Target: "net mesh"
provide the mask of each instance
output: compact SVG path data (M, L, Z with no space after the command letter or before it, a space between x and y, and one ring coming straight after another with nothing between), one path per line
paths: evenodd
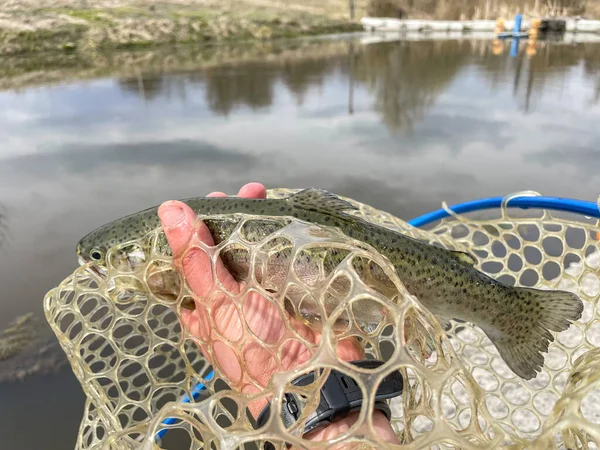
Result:
M279 370L267 383L249 376L251 388L245 394L229 387L235 384L216 367L214 377L208 376L213 368L199 350L199 345L214 348L202 333L191 334L181 320L182 305L194 295L161 249L165 238L160 229L131 244L144 251L144 263L133 271L111 266L107 278L97 277L87 265L79 267L44 299L45 314L88 398L76 442L76 449L172 449L225 449L262 448L266 440L280 449L291 443L296 448L399 448L380 440L368 415L378 383L391 372L399 369L405 380L404 394L391 400L392 424L403 448L526 448L597 449L600 444L600 282L599 221L543 211L498 210L495 217L451 216L427 231L414 228L394 216L349 199L358 209L352 213L382 225L447 248L468 250L479 257L477 268L507 283L549 289L559 288L577 293L586 305L582 318L565 331L554 335L542 372L527 382L512 374L482 330L468 323L453 320L446 330L403 286L388 261L373 249L332 229L286 221L260 241L248 242L242 230L258 217L244 216L228 239L214 247L195 244L211 257L213 272L218 257L226 259L231 252L245 252L253 263L240 292L228 292L215 275L211 292L233 305L241 333L237 339L223 336L210 317L214 302L206 301L209 324L229 353L244 365L244 349L256 342L263 357L279 365L290 344L304 347L311 357L296 370ZM303 424L315 407L319 389L332 367L342 371L360 386L366 399L356 425L330 442L312 442L302 438ZM297 422L286 428L277 414L272 414L266 424L257 430L245 407L258 399L268 399L278 411L285 393L300 393L305 407ZM244 315L244 301L256 291L284 324L284 333L266 342ZM358 369L336 356L337 342L352 335L362 343L367 357L386 361L375 370ZM366 302L376 302L385 313L376 329L363 326L354 315ZM289 319L295 316L319 329L323 336L317 344L295 331ZM296 266L308 252L319 261L318 275L308 280L296 274ZM299 389L290 384L299 374L324 368L313 384ZM285 278L275 276L271 260L283 251L290 256ZM157 277L179 287L179 296L165 295L152 280ZM335 268L328 264L327 252L344 251L348 255ZM296 191L281 189L269 191L269 197L282 198ZM205 386L198 396L197 383ZM191 402L180 402L185 395Z

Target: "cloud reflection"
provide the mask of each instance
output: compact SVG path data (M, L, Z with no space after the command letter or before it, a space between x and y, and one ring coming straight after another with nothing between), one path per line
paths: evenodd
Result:
M215 166L226 164L232 172L247 170L259 164L257 158L230 148L225 148L198 140L181 140L174 140L101 144L87 144L78 145L68 144L42 154L19 156L9 159L4 167L0 169L0 174L17 171L23 176L62 176L61 171L85 175L89 172L97 173L117 168L122 171L137 170L142 172L149 166L168 167L177 170L188 168L190 163L200 162L205 170Z

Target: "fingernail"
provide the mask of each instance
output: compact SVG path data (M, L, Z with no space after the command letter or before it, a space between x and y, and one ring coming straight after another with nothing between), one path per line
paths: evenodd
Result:
M162 205L159 210L159 216L162 224L164 228L171 228L176 227L182 224L186 220L186 215L184 209L180 206L166 203Z

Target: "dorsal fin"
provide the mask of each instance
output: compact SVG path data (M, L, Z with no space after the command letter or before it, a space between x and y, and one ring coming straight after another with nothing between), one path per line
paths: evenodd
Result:
M451 252L456 258L456 259L465 264L467 264L473 266L477 263L477 261L474 256L466 252L460 251L453 251Z
M305 209L317 211L328 214L350 210L355 210L358 208L346 201L341 199L332 193L321 189L313 188L309 188L298 192L295 194L287 198L287 201L295 205L297 205Z

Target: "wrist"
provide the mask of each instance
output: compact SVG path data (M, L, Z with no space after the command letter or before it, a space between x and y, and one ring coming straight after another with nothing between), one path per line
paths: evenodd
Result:
M328 440L346 432L352 427L359 417L359 412L355 412L350 414L345 418L334 422L322 428L313 431L304 436L305 440L316 441ZM385 442L394 443L400 443L392 428L391 424L383 413L376 409L373 414L373 427L378 437Z
M304 428L304 435L306 439L316 441L329 440L334 437L347 433L354 425L360 414L360 410L363 406L362 389L351 377L337 370L332 370L321 387L319 402L316 408L307 419ZM387 375L380 383L375 393L375 401L372 413L372 423L375 434L378 438L390 442L398 442L390 422L391 412L387 400L402 394L403 380L400 372L394 372ZM282 401L280 414L285 426L289 428L303 413L303 402L297 393L286 393ZM317 372L312 371L297 378L291 383L296 386L306 386L314 382ZM357 360L350 363L360 368L376 368L382 365L383 361L371 360ZM256 419L258 428L268 420L272 408L268 404Z

